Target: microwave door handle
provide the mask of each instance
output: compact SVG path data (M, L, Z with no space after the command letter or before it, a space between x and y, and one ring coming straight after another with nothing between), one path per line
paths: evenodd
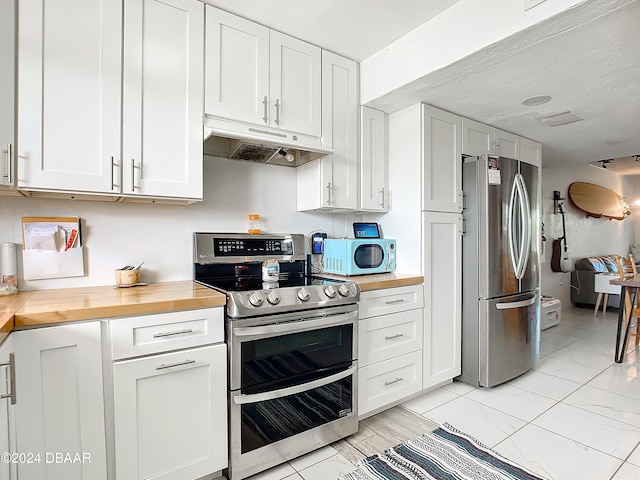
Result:
M236 396L233 400L236 405L257 403L280 398L301 393L330 384L354 374L357 368L357 361L353 361L350 367L345 370L330 376L326 377L302 384L272 391L255 394L243 395L243 394Z
M386 251L387 262L386 265L386 271L389 271L391 266L391 260L390 243L387 241L385 241Z

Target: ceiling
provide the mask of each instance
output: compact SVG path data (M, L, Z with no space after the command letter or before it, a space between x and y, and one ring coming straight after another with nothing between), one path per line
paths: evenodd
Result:
M640 0L589 0L439 70L430 73L370 103L374 107L390 112L420 101L543 143L543 162L545 166L586 164L597 160L631 156L640 153ZM361 61L454 4L457 0L399 0L392 2L380 0L319 1L301 0L272 0L265 2L250 0L205 0L206 2L353 59ZM540 118L568 111L582 120L575 123L553 127L541 123ZM523 106L521 101L535 95L548 95L553 98L542 106ZM624 174L640 172L626 170Z

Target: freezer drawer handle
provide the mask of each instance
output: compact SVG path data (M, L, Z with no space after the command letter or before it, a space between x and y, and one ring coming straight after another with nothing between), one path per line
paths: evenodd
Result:
M527 300L520 301L516 302L498 303L496 304L496 308L499 310L513 309L531 305L536 302L537 297L534 297Z
M397 377L393 380L388 382L386 381L384 382L385 386L389 386L402 381L403 379L403 377Z

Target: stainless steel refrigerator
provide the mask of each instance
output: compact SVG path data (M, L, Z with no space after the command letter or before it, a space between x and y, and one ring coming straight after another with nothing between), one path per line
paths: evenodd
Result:
M539 318L540 306L538 244L539 235L538 186L539 178L538 167L511 159L489 155L465 158L463 162L463 189L465 194L463 215L464 227L462 254L463 277L462 282L462 372L459 379L470 384L491 387L505 382L526 372L534 366L539 356Z

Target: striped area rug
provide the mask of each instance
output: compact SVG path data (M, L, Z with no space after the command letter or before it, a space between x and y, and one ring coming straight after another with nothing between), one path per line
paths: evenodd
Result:
M398 445L382 453L364 459L355 470L337 480L501 480L542 480L542 478L522 467L506 459L471 437L459 431L450 425L445 423L438 429Z

